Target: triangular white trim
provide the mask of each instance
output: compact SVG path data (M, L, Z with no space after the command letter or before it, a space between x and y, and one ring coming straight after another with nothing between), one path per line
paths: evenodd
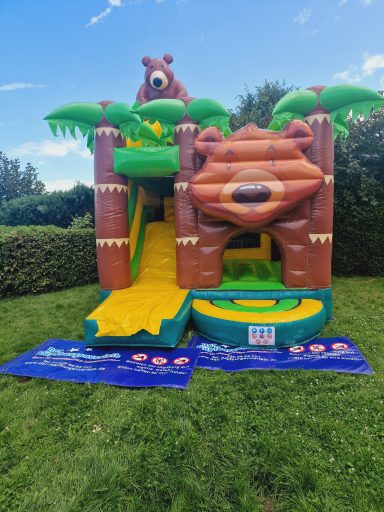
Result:
M318 240L320 240L321 244L324 244L327 239L331 244L332 242L333 234L331 233L329 234L309 234L309 237L312 243L314 243Z
M102 247L106 244L109 248L110 247L114 244L115 244L120 248L123 244L127 246L130 242L129 238L120 238L118 239L96 239L96 242L97 246Z
M198 124L190 123L183 123L178 125L175 127L175 131L177 134L180 130L183 132L184 132L189 128L191 131L192 133L197 127L198 131L201 131L199 126Z
M316 119L320 124L325 120L329 123L330 123L330 116L329 114L319 113L320 114L315 114L307 116L303 119L310 125L312 125L313 124Z
M176 238L176 241L177 245L187 245L189 242L193 244L191 245L196 245L199 239L199 237L184 237L182 238Z
M179 190L186 191L188 188L189 183L187 182L179 182L174 184L174 190L177 191L181 191Z
M330 182L334 183L334 176L332 175L324 175L324 178L326 185L329 185Z
M109 192L113 192L115 190L119 191L117 192L121 192L123 191L127 193L128 191L128 186L120 184L97 184L93 187L95 188L95 192L97 192L100 190L103 194L107 189Z
M100 136L104 133L108 136L110 133L114 133L113 134L116 139L120 134L120 130L119 130L116 128L106 126L104 127L100 127L96 128L96 134Z

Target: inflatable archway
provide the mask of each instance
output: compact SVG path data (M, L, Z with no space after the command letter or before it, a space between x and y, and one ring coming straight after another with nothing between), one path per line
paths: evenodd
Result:
M215 100L189 97L186 88L175 78L170 66L173 57L168 54L162 59L143 58L145 80L133 105L110 102L70 104L52 111L46 118L54 134L68 130L75 138L77 129L88 138L88 147L94 152L96 249L102 302L85 321L85 337L88 345L124 345L175 346L191 318L196 329L210 339L234 345L287 346L302 343L318 335L332 314L331 269L333 226L333 137L348 135L348 120L379 110L384 103L383 96L370 89L348 85L313 87L288 94L277 103L268 131L250 124L233 133L229 129L230 112Z

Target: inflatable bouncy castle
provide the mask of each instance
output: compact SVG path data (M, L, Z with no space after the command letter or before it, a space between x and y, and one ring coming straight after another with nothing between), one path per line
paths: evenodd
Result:
M171 69L172 55L166 54L162 59L142 58L146 76L133 105L108 101L69 104L53 111L45 118L56 136L58 129L75 137L77 130L87 137L88 147L94 152L96 248L101 302L85 321L85 338L88 345L176 346L190 320L195 330L214 341L241 346L293 346L316 337L332 315L331 272L333 217L333 142L336 135L347 136L349 123L380 108L384 102L380 94L367 88L345 85L312 87L287 94L275 106L271 123L267 130L250 123L232 134L229 126L230 112L215 100L190 97Z

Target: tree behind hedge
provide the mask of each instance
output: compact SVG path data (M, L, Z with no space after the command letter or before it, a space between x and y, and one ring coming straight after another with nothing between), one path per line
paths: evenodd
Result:
M53 225L66 228L70 226L75 217L83 217L88 213L92 215L92 220L94 220L94 193L92 188L79 183L70 190L61 192L54 192L44 195L23 197L11 200L3 204L0 209L0 224L9 226L26 225Z
M233 131L240 129L247 124L252 122L261 128L267 128L272 119L272 111L277 102L286 94L296 88L292 85L288 85L283 81L271 81L265 80L263 85L255 87L252 91L246 86L243 94L237 95L238 105L232 113L230 125Z
M4 153L0 151L0 203L23 196L30 195L37 195L45 193L45 186L43 182L38 179L38 173L36 168L29 163L28 162L23 170L22 168L19 159L12 159L7 157Z

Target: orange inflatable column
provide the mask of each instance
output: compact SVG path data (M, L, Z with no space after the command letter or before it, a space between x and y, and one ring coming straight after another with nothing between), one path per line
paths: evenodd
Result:
M198 222L198 214L197 210L191 203L188 187L190 181L195 173L200 169L202 162L202 158L197 153L195 149L195 140L199 133L199 126L186 115L176 126L174 140L175 144L179 145L180 171L175 175L174 188L175 212L176 245L177 267L177 283L180 288L198 288L200 271L199 268L199 245ZM186 104L194 98L186 98L184 101Z
M305 119L313 131L314 141L306 152L307 157L322 170L324 177L320 190L311 198L308 251L307 288L326 288L331 286L332 254L333 222L334 196L334 153L333 130L329 114L319 103L315 108ZM319 94L324 89L322 85L308 88Z
M125 147L125 140L118 129L113 127L104 117L97 126L95 132L94 168L96 246L98 272L100 287L105 290L122 289L131 285L128 213L127 211L128 201L127 177L114 174L114 168L113 153L114 147ZM104 107L113 102L104 101L99 103Z

